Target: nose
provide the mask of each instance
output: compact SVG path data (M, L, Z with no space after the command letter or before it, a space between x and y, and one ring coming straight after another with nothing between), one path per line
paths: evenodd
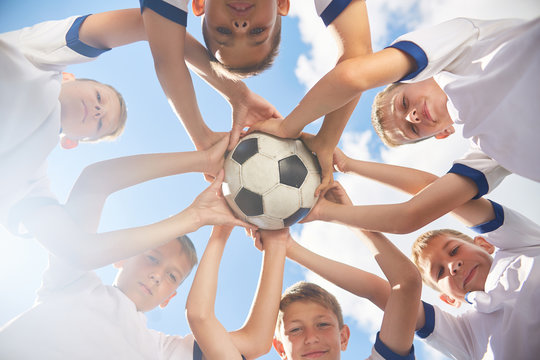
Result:
M405 118L406 118L406 120L412 123L419 123L420 121L420 120L417 115L418 115L416 109L412 109L407 115Z
M460 269L462 265L462 261L461 260L457 260L449 263L449 268L451 275L456 275L459 270Z
M95 105L94 108L94 116L95 118L99 118L103 116L104 116L105 110L105 108L100 105Z
M152 281L157 285L159 285L161 281L161 277L159 273L155 272L154 272L149 275L149 276L151 280Z
M248 30L249 24L247 20L240 20L236 19L238 20L233 20L233 28L237 31L239 31L244 32Z
M312 344L317 343L320 341L319 340L316 329L306 328L305 327L304 332L305 337L304 340L305 344Z

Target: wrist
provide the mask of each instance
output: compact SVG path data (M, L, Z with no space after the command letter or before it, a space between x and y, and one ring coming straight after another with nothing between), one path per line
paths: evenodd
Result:
M180 220L183 224L187 224L184 226L186 229L185 233L190 233L196 231L201 227L205 225L203 220L199 211L191 206L179 213Z

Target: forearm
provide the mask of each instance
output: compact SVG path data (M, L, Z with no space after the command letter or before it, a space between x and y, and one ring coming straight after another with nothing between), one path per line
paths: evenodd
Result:
M250 313L243 327L233 333L233 340L237 347L246 358L251 359L258 358L270 350L274 333L279 306L281 296L286 249L284 244L267 244L264 248L261 273L258 287Z
M287 256L292 260L316 273L327 280L348 291L356 295L367 299L380 308L384 310L390 292L390 288L388 282L375 275L357 268L326 258L311 251L294 242L287 251Z
M323 123L316 137L321 141L325 143L327 148L334 149L338 144L342 134L361 96L357 96L344 106L332 112L325 116Z
M142 17L140 13L140 9L137 8L133 9L128 9L105 12L91 15L85 19L79 30L79 39L84 43L93 47L102 49L113 48L120 46L147 39Z

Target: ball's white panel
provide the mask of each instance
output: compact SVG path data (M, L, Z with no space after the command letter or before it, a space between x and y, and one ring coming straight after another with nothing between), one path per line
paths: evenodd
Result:
M274 230L281 229L284 227L283 220L264 215L260 216L257 216L247 217L246 221L247 221L257 226L261 229L270 230Z
M293 155L295 151L295 147L294 140L290 139L285 139L279 138L266 134L258 134L260 135L258 139L259 145L259 152L279 161L281 159Z
M312 172L310 171L307 176L303 184L300 189L301 195L301 207L306 208L310 208L314 205L316 201L316 197L314 195L316 188L321 184L320 176L318 172Z
M300 208L300 190L295 188L284 185L279 185L263 196L263 205L265 214L274 217L284 219L291 215Z
M241 177L243 182L243 186L247 189L258 194L263 194L279 183L279 178L278 163L274 160L261 154L256 154L247 160L241 167Z
M241 171L241 166L233 160L228 156L224 163L224 184L227 183L232 193L236 194L242 186Z
M236 216L240 219L247 222L245 214L242 211L238 206L234 200L236 193L232 194L233 193L228 192L228 189L225 189L226 185L228 187L224 182L222 185L222 187L225 199L231 209ZM227 190L227 194L226 193Z
M295 140L295 145L296 147L295 151L296 153L300 158L303 162L307 169L311 172L319 172L319 168L317 163L316 163L312 154L310 150L305 146L303 142L299 140Z

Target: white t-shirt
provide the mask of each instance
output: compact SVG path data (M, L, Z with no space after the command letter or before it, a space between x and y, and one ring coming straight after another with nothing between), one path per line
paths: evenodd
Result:
M185 27L187 26L187 20L188 6L189 0L140 0L141 12L144 8L148 8L154 11L160 15L172 21Z
M67 359L124 359L128 360L139 359L155 360L159 359L192 360L193 356L194 341L191 335L185 337L168 335L147 328L145 315L137 311L134 303L117 288L104 285L95 273L80 271L50 254L50 264L43 277L43 282L34 306L11 321L0 330L0 358L4 360Z
M46 158L59 142L61 105L58 99L61 87L62 72L67 65L90 61L105 51L88 46L80 41L78 35L80 26L86 17L75 16L64 20L45 22L15 31L0 34L0 111L2 115L0 123L0 187L0 224L7 225L10 207L25 197L55 197L51 192L46 174Z
M326 26L330 25L337 16L339 16L352 0L314 0L315 5L317 13L321 18Z
M486 234L486 239L497 247L492 266L486 281L485 290L468 293L466 298L474 308L460 316L454 316L428 304L423 304L426 311L426 325L416 333L432 346L449 356L458 359L535 359L540 353L540 308L537 303L540 296L540 226L516 212L494 203L496 216L494 220L479 226L477 230L492 230Z
M366 360L415 360L414 350L414 346L412 344L409 354L404 356L397 354L390 349L380 340L379 333L377 333L375 345L372 348L372 352Z
M527 22L523 20L508 19L491 21L457 18L432 27L412 32L399 37L391 46L406 52L416 60L417 70L405 77L402 82L417 82L433 77L449 98L449 111L455 123L463 125L463 134L476 145L474 151L486 157L494 159L499 165L512 172L540 182L540 162L537 157L540 152L540 144L536 137L540 130L538 118L540 107L538 96L540 89L540 18ZM472 167L467 159L459 162Z

